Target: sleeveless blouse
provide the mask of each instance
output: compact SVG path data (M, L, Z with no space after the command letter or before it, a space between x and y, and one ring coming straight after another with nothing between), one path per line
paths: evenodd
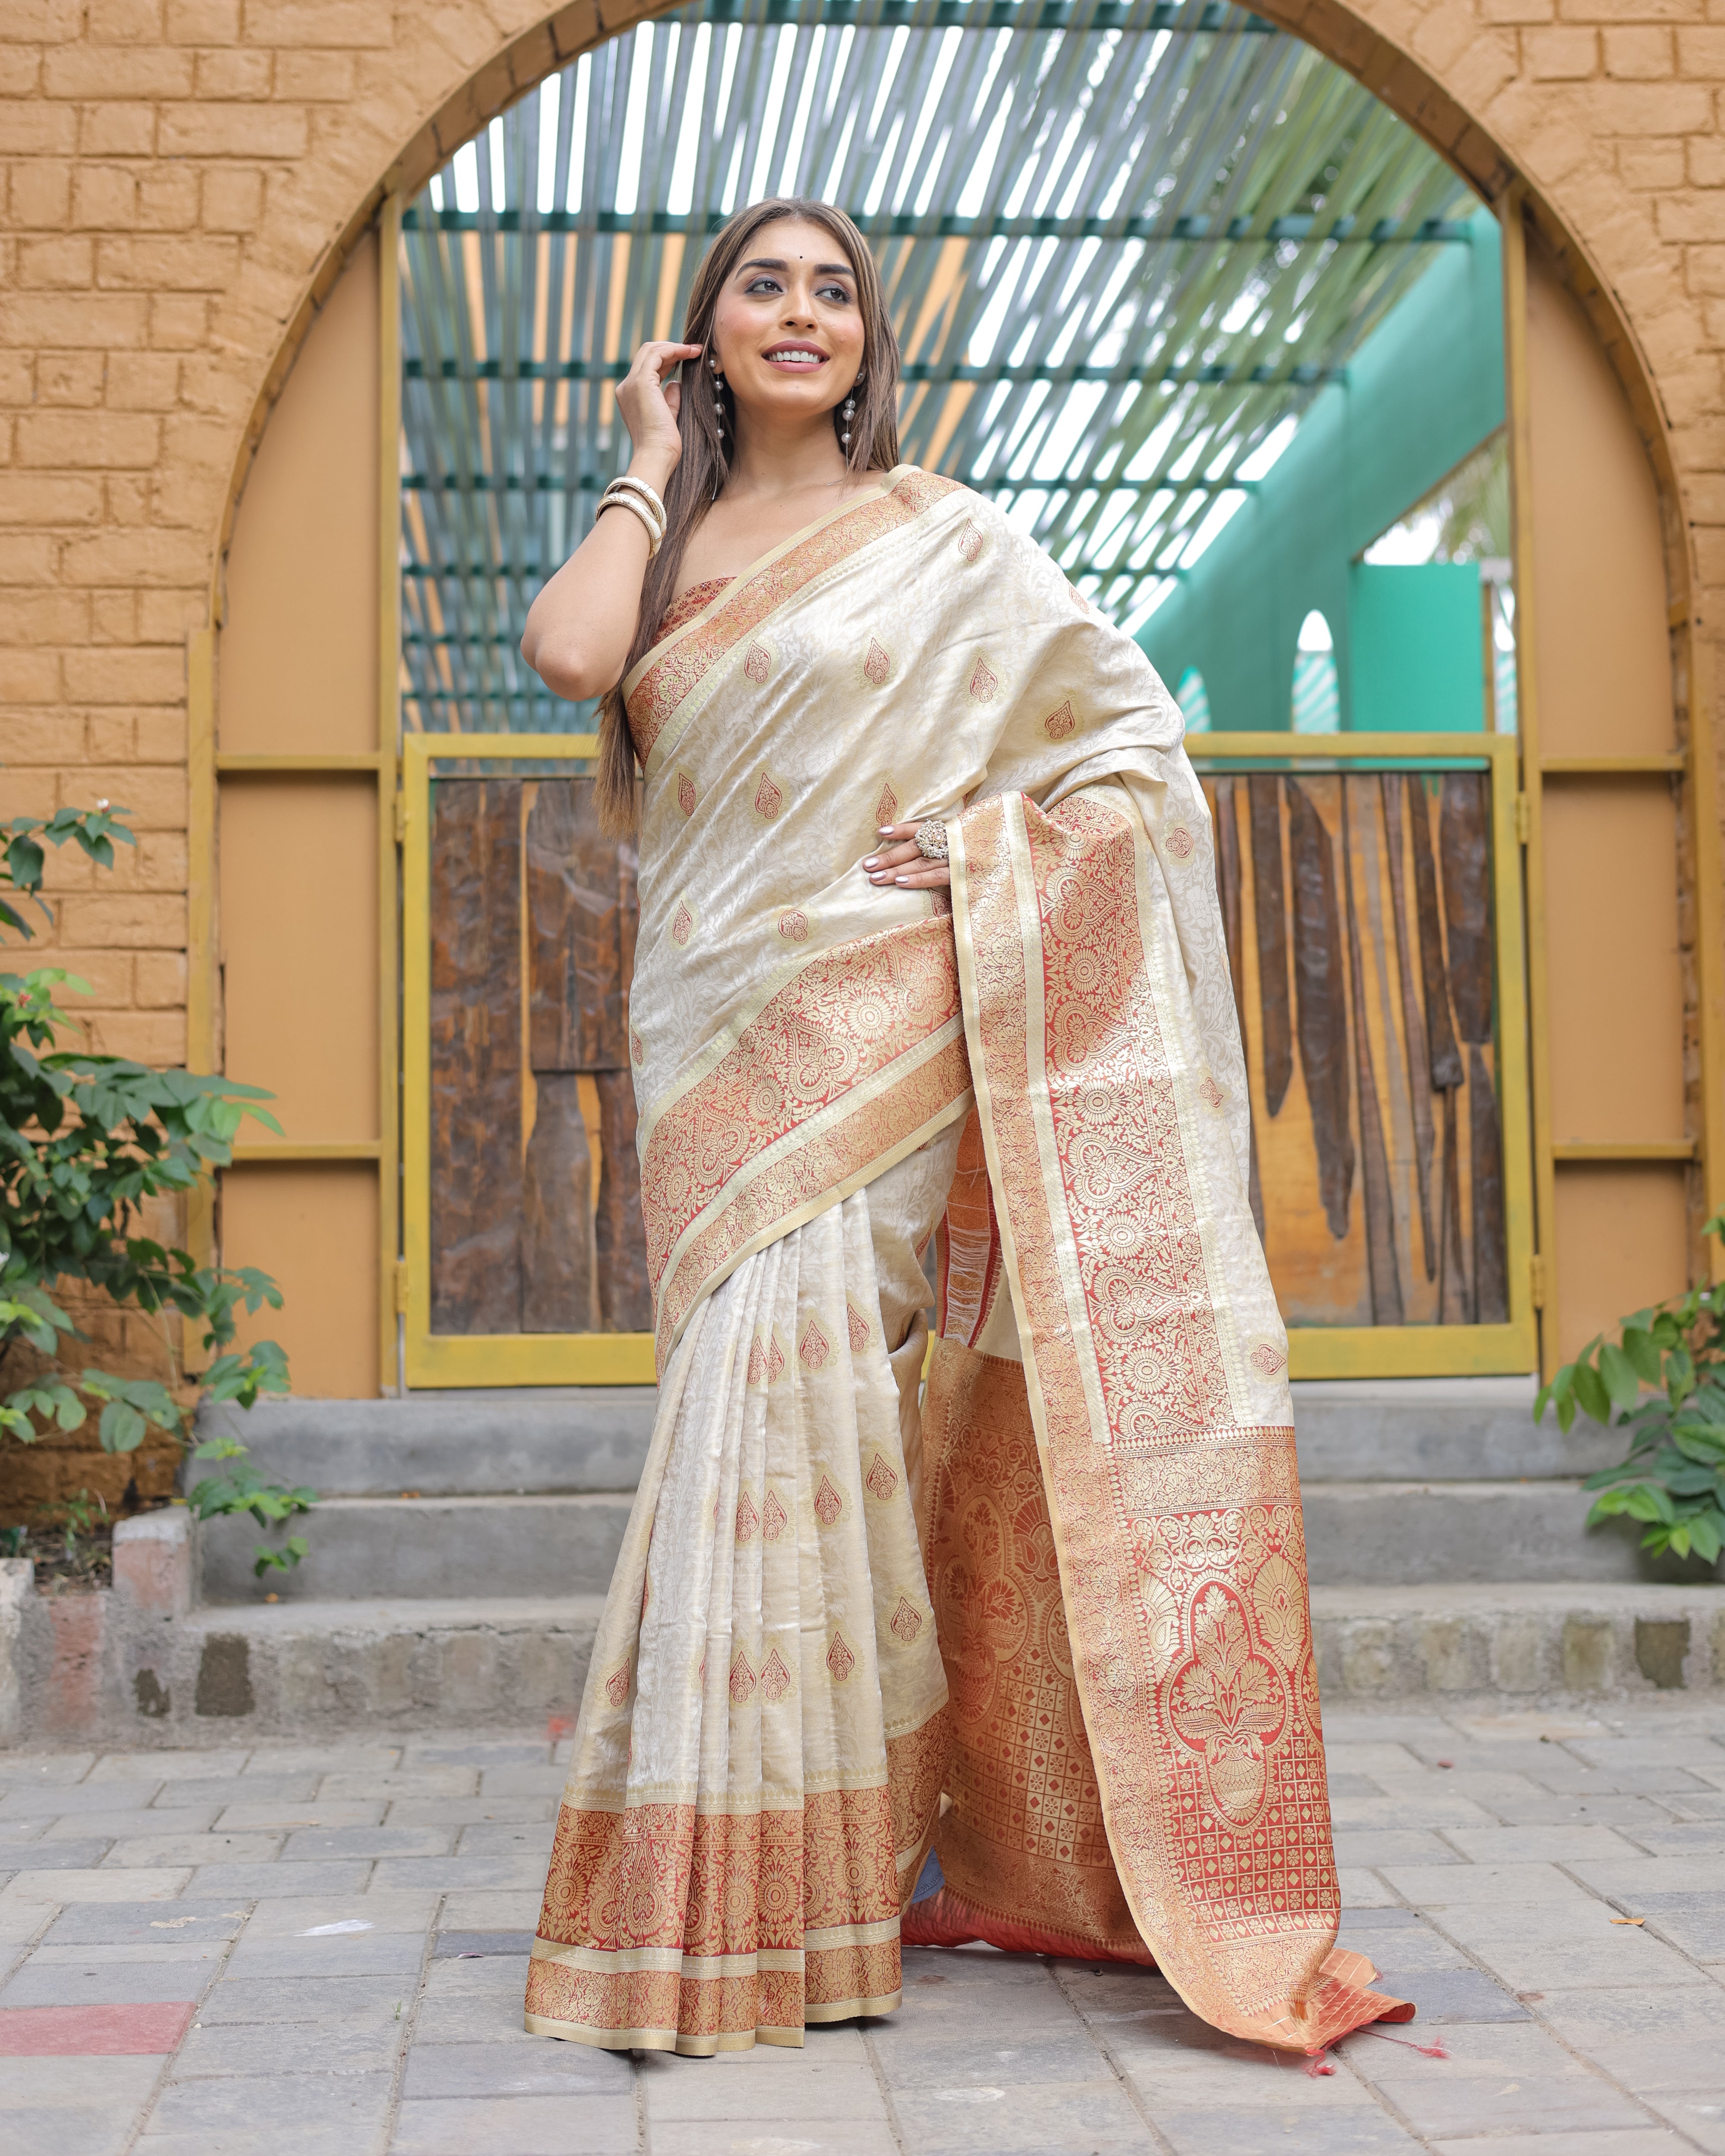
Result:
M724 577L698 583L687 588L671 603L661 620L655 641L662 641L691 620L734 579Z

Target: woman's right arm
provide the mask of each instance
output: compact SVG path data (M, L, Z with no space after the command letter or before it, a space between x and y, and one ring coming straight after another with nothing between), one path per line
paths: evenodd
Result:
M575 702L603 695L619 680L635 634L650 550L647 529L639 516L619 508L598 518L585 541L540 591L529 610L521 644L521 655L555 695ZM635 449L627 470L663 495L681 454L677 418L680 388L660 380L668 367L700 357L701 346L655 341L642 346L618 393L618 403Z

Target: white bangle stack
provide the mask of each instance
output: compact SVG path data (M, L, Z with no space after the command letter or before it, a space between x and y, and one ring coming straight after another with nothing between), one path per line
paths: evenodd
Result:
M657 555L665 537L668 521L664 504L657 492L645 481L627 474L612 481L601 499L594 520L611 506L624 506L636 514L647 531L649 544L649 561Z

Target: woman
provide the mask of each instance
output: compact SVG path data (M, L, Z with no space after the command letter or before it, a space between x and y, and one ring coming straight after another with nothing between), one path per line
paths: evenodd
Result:
M683 341L644 346L618 395L636 454L582 547L535 601L521 649L557 694L608 697L598 786L613 821L632 818L641 764L640 926L629 1018L662 1391L650 1454L593 1652L528 1984L527 2028L599 2045L711 2053L897 2005L901 1938L1151 1961L1219 2026L1302 2051L1401 2007L1367 1990L1370 1964L1333 1950L1337 1914L1281 1327L1246 1199L1247 1099L1203 797L1182 750L1179 714L1141 654L980 496L896 460L897 349L874 264L853 224L824 204L772 200L734 217L696 277ZM940 1223L940 1334L919 1409L927 1337L922 1253Z

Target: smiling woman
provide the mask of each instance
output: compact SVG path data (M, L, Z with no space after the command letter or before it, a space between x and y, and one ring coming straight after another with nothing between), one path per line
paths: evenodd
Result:
M607 693L652 642L676 596L729 577L812 519L870 488L896 461L897 347L872 256L849 218L825 204L774 198L733 218L700 267L690 297L684 343L654 341L641 346L617 396L634 449L626 476L664 495L664 526L657 545L639 515L598 519L587 540L536 599L525 624L521 655L554 692L573 701ZM633 820L634 769L619 702L612 696L603 715L598 792L602 812L614 826ZM768 424L740 429L744 411Z
M564 696L606 694L600 797L614 829L639 818L639 920L627 1012L660 1392L652 1444L593 1650L527 1987L528 2030L604 2046L699 2052L802 2041L804 2026L896 2008L901 1938L1154 1963L1197 2012L1238 2036L1303 2051L1408 2006L1372 1991L1370 1964L1335 1948L1337 1916L1283 1332L1249 1205L1246 1092L1205 800L1181 745L1181 714L1138 649L982 495L897 459L898 351L870 254L850 221L823 203L773 200L732 218L695 276L683 341L644 344L618 395L635 452L581 547L533 602L522 654ZM937 1237L939 1337L930 1356L923 1253Z

